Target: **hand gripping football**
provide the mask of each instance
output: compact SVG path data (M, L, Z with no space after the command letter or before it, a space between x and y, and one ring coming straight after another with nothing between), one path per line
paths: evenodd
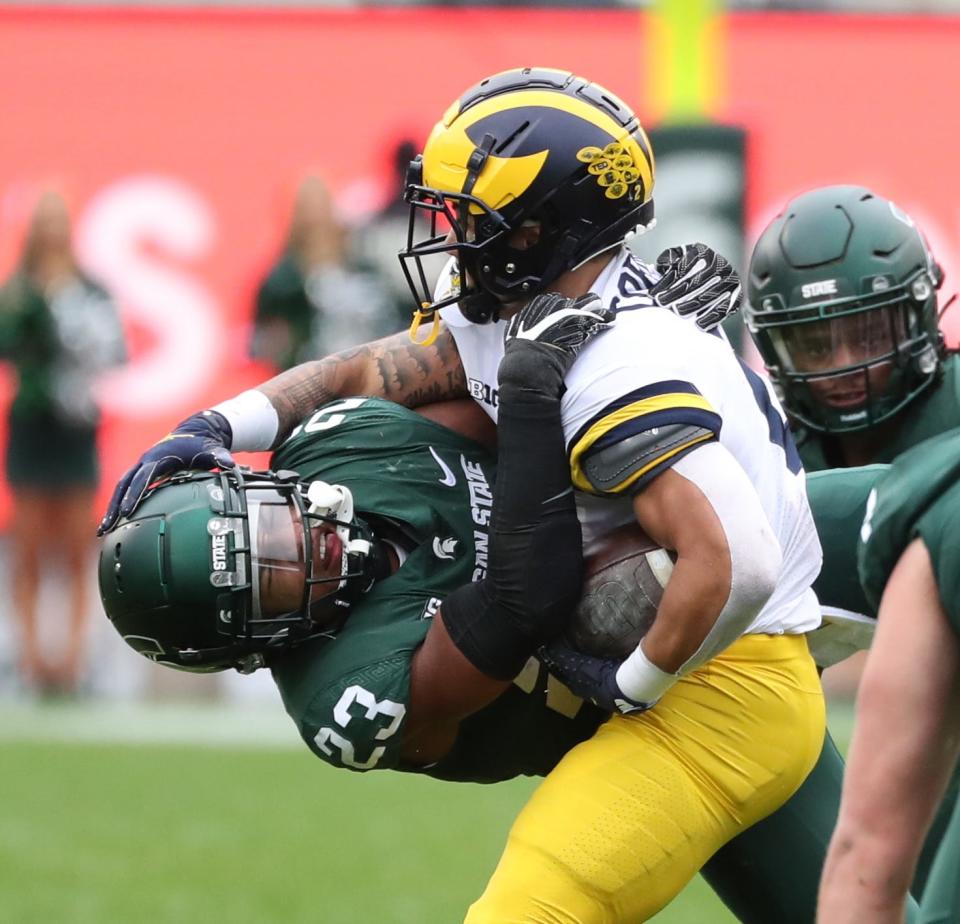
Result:
M634 650L651 625L673 568L674 556L654 543L637 523L617 528L601 537L585 549L585 584L581 600L568 625L566 635L574 647L585 653L600 657L623 659Z

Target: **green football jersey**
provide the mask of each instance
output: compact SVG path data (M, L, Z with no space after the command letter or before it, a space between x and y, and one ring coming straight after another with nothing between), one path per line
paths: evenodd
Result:
M351 488L357 514L408 551L398 572L379 582L352 607L349 618L335 638L314 640L272 660L271 668L287 710L310 749L325 762L355 770L392 769L419 770L402 764L400 748L409 701L411 660L446 595L463 584L482 578L486 572L495 461L482 447L401 406L379 399L352 398L325 405L304 422L274 455L273 469L295 470L303 481L322 480ZM591 734L605 715L572 695L532 659L512 687L495 702L464 721L452 752L425 772L440 778L489 783L522 774L545 774L568 749Z
M857 571L857 542L864 517L869 495L875 484L890 467L886 465L872 465L845 469L833 469L807 475L807 493L823 552L823 563L820 574L814 584L814 589L822 605L876 617L876 613L864 595Z
M943 379L911 403L897 417L899 424L890 441L873 461L877 463L890 463L902 453L921 442L946 431L960 426L960 355L951 355L943 362ZM804 430L797 435L797 445L805 470L809 473L833 467L839 463L839 456L833 447L831 435Z
M920 537L929 552L942 604L952 625L960 632L960 483L960 429L942 434L903 454L878 483L871 497L858 548L859 572L866 596L872 606L877 607L888 579L900 556L913 539Z

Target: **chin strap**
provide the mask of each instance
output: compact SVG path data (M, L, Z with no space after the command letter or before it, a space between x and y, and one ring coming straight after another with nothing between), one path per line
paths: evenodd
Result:
M428 346L433 344L439 333L440 317L438 311L429 307L429 303L423 302L421 308L415 311L408 333L409 338L415 345ZM417 334L422 322L432 319L432 326L426 338L422 340L417 340Z

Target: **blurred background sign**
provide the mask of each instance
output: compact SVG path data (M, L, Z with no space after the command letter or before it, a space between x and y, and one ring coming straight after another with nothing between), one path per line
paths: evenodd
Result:
M305 176L318 177L331 196L336 268L303 288L341 312L331 325L349 336L372 329L372 285L381 276L380 297L396 298L393 252L404 244L406 213L397 204L400 169L450 103L481 78L504 69L534 64L575 71L617 92L638 112L652 139L657 160L656 228L631 244L648 261L669 245L698 240L717 248L743 271L754 238L789 198L816 185L855 182L894 199L919 222L946 273L945 302L960 275L960 213L954 188L960 123L948 114L960 95L960 3L886 0L804 4L792 1L722 5L718 0L662 0L644 5L559 0L550 6L454 1L445 4L237 6L217 0L206 5L1 5L0 16L0 278L14 272L40 193L53 186L67 197L77 259L115 296L129 362L102 375L96 391L101 404L99 512L123 469L183 416L265 380L274 369L252 345L258 286L289 248L291 206ZM0 746L7 746L10 817L0 849L0 889L10 920L108 921L149 920L272 920L281 895L290 921L317 920L316 855L330 880L347 886L322 893L324 921L454 920L482 886L511 817L531 786L445 787L427 780L364 779L328 771L305 753L267 675L208 677L158 670L132 654L103 619L92 583L85 590L94 621L84 656L93 708L39 709L17 676L19 640L9 591L0 617ZM42 636L62 648L69 594L57 559L35 602ZM732 921L700 884L657 917L665 922ZM413 894L425 856L443 857L445 876ZM266 780L285 780L265 811L251 811L251 798ZM0 407L7 410L17 384L5 364L0 367ZM11 524L11 491L0 477L0 530ZM0 539L5 591L13 585L8 534ZM230 715L219 701L199 710L196 701L225 693L241 707ZM959 310L944 319L949 343L960 340ZM59 509L44 533L56 538L64 516ZM830 725L841 742L848 736L834 715ZM318 838L336 830L336 848ZM413 836L418 850L396 850ZM0 413L0 451L8 436Z
M652 129L649 135L656 157L656 204L657 224L654 232L633 237L631 248L645 261L653 263L663 247L682 242L703 242L723 254L741 272L745 271L748 256L745 252L745 131L738 127L709 124L669 125ZM735 345L741 342L742 324L738 316L727 321L727 331Z
M960 126L942 115L942 102L960 96L960 21L952 17L746 12L718 13L712 3L665 3L648 12L628 9L307 9L0 8L0 85L9 88L0 98L0 272L6 274L15 262L30 204L41 184L55 177L70 191L81 258L118 296L132 360L104 390L103 479L99 503L126 464L186 413L262 380L271 370L247 358L255 286L282 244L286 211L296 179L309 169L323 174L348 225L360 226L397 193L393 154L400 139L424 139L437 114L482 75L531 61L531 36L535 36L536 63L569 68L613 88L637 109L654 135L658 158L657 229L637 246L648 255L682 239L703 239L732 255L739 266L752 237L789 197L810 186L834 182L860 182L892 197L919 220L952 280L960 242L952 191ZM0 490L0 524L6 520L9 500Z

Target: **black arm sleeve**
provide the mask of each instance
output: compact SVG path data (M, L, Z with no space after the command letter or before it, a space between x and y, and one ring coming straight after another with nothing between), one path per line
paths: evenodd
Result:
M500 368L500 409L498 425L498 463L490 537L490 566L485 580L460 588L442 602L442 617L451 639L476 668L491 677L511 680L536 648L559 633L580 596L583 577L582 542L564 443L560 412L561 377L548 368L552 357L529 345L506 357ZM544 364L534 376L522 363L532 359Z

